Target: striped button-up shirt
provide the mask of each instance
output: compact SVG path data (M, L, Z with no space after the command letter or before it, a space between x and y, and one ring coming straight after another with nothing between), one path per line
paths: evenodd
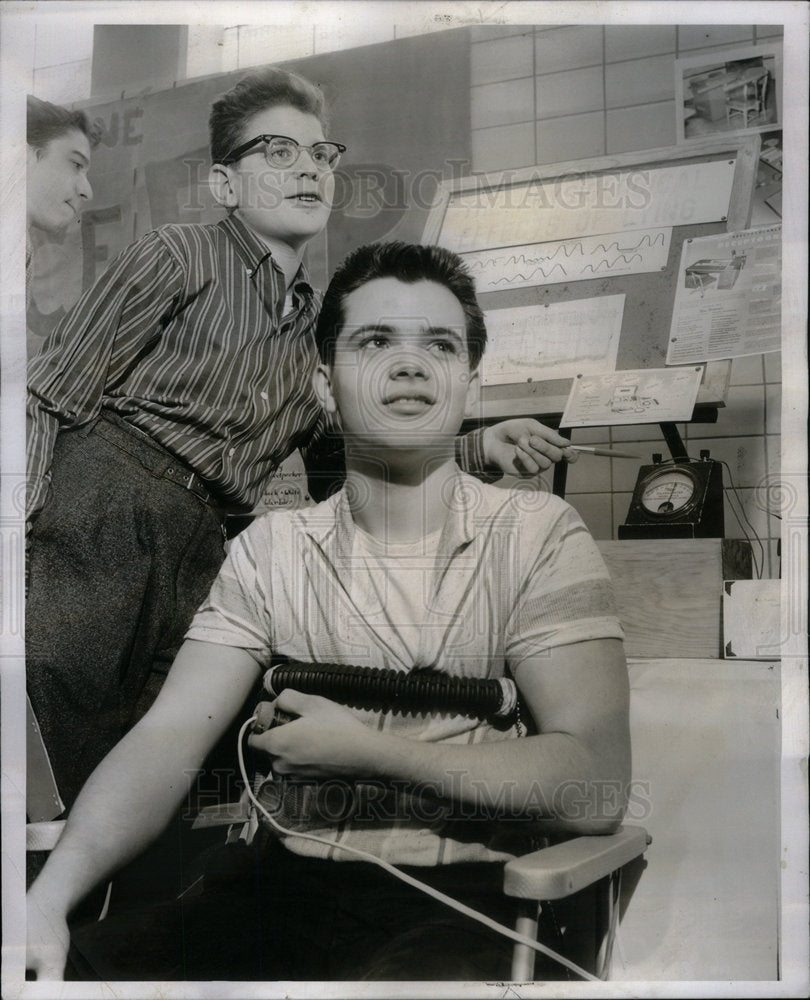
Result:
M269 475L297 448L321 454L335 451L335 445L324 441L321 409L310 384L318 360L313 331L321 301L302 266L293 284L291 308L285 315L285 281L267 246L233 215L215 225L168 225L150 233L123 251L57 327L29 368L28 513L29 523L46 500L54 443L59 429L86 426L103 411L111 411L145 433L196 472L223 504L249 510L257 504ZM472 434L458 450L458 458L466 469L484 469L480 435Z
M293 284L291 308L284 315L285 281L269 250L238 218L232 216L215 225L169 225L150 233L123 251L54 331L29 369L29 518L43 505L54 444L59 429L86 425L103 411L112 411L162 445L204 479L223 502L247 508L257 503L268 475L297 447L312 442L322 412L309 382L317 360L313 330L320 302L302 266Z

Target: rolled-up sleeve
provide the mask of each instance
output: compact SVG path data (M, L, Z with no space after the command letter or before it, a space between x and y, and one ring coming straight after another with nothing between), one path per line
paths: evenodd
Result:
M605 638L624 639L624 634L617 615L612 582L600 552L590 533L575 511L566 504L541 544L528 552L520 595L510 616L505 635L505 650L508 661L514 666L525 658L534 657L551 648L577 642Z

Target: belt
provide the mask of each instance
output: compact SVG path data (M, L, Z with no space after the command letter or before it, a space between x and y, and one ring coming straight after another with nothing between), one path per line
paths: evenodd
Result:
M200 476L166 450L147 433L124 420L115 413L105 412L94 426L99 429L104 426L122 432L129 438L139 442L133 455L150 468L152 474L185 488L217 513L223 519L228 512L220 506L217 499ZM144 452L144 446L148 446L149 452ZM152 459L153 454L157 460Z
M219 509L215 498L206 487L197 473L186 469L170 466L163 473L162 477L184 487L196 496L206 504Z

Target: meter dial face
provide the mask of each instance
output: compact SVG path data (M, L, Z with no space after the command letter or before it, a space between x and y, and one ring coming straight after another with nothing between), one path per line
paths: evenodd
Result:
M654 475L647 483L642 491L641 502L645 509L651 513L661 515L673 514L688 506L695 496L696 484L692 477L686 473L678 470L666 470Z

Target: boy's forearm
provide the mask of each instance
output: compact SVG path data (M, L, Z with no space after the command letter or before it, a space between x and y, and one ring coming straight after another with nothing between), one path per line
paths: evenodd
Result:
M34 896L46 900L50 912L67 916L88 892L145 848L165 826L186 794L195 772L167 771L170 747L154 744L150 747L136 730L123 739L99 766L87 782L70 814L64 833L31 891Z
M392 742L378 754L378 767L383 767L389 777L399 777L415 783L431 783L440 793L487 811L503 809L513 815L554 820L561 828L582 833L607 833L620 822L626 806L630 771L629 693L626 665L620 641L612 639L574 643L551 650L548 655L526 660L515 667L515 677L524 703L540 735L472 744L432 743L403 740Z
M43 898L53 893L50 911L66 915L96 884L141 852L164 828L185 796L209 753L246 698L259 672L254 658L240 649L187 640L180 650L157 699L149 711L96 768L75 803L63 835L31 891Z
M405 780L440 797L478 808L486 815L501 809L506 813L536 819L553 819L564 828L590 833L607 831L620 822L625 808L629 771L629 754L623 750L624 740L618 739L613 753L597 755L574 736L564 733L550 733L523 738L470 745L422 742L380 734L374 765L379 778Z

